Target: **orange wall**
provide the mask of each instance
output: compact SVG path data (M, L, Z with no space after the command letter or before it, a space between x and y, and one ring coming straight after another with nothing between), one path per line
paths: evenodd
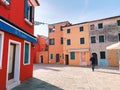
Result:
M45 64L49 63L48 60L48 51L40 51L42 52L37 52L36 55L36 63L41 63L40 58L40 56L43 56L43 63Z
M114 49L115 50L111 49L113 50L108 50L107 52L109 64L109 66L119 66L119 62L118 59L119 61L118 56L118 50Z
M49 45L49 55L52 54L54 54L54 59L50 60L50 56L49 59L50 63L56 63L56 54L60 54L60 63L63 63L62 56L63 50L63 46L60 42L62 36L63 38L63 31L60 30L60 27L63 26L67 25L68 23L69 22L64 22L62 23L55 24L49 25L48 29L49 28L51 28L55 27L55 32L52 32L48 34L49 39L52 38L56 39L55 40L55 44L53 45Z
M63 31L64 41L63 50L64 54L68 54L69 56L69 65L81 65L80 59L81 57L81 52L85 52L86 54L86 65L90 65L90 60L89 62L90 54L90 50L89 52L90 48L89 39L89 35L88 24L87 23L85 24L81 24L68 27L65 27ZM71 51L69 50L77 50L73 52L75 52L75 60L70 60L70 53ZM80 44L80 38L83 38L83 36L85 40L85 44ZM80 32L79 28L81 27L82 25L84 27L84 31ZM67 45L67 39L70 39L71 41L71 45ZM70 29L70 33L68 35L67 33L67 29ZM82 51L85 49L87 49L87 51ZM77 51L78 50L80 51Z
M37 52L39 52L43 51L44 48L47 48L47 36L46 38L42 36L38 36L37 39L37 44L35 44L34 53L34 63L36 63L36 58L37 60L36 56Z

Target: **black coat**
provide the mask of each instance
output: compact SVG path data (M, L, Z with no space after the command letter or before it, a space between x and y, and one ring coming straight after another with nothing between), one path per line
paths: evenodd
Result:
M90 60L92 65L95 65L96 63L96 59L93 57L91 57Z

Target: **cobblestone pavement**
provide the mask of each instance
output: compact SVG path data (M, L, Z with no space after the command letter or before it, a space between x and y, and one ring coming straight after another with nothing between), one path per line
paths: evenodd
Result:
M92 73L91 68L87 67L80 67L70 66L62 65L56 64L58 65L50 64L38 64L34 65L34 70L33 74L34 78L28 80L23 84L22 84L15 89L12 90L120 90L120 72L117 68L109 67L105 67L99 68L101 67L96 67L95 71L93 72ZM22 85L24 86L22 87L21 85ZM27 81L27 85L26 83Z

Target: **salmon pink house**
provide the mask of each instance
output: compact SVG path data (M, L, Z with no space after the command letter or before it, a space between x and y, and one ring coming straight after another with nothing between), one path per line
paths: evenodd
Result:
M9 90L12 88L16 86L25 80L32 77L33 67L33 43L36 43L36 37L34 37L34 8L35 6L39 6L39 2L36 0L0 0L0 90Z

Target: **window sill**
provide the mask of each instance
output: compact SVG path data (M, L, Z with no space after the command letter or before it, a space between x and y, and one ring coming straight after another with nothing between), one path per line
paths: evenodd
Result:
M23 63L25 64L23 65L30 65L30 63L25 63L27 64Z
M31 26L33 25L26 17L25 20L24 18L25 22Z

